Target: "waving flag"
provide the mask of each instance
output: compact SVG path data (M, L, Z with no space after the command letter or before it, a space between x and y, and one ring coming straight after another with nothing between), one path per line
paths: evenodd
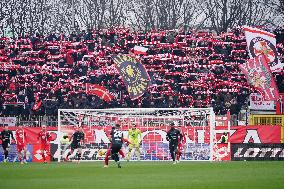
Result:
M143 95L146 91L148 86L151 85L151 81L149 76L145 68L137 59L124 55L119 55L114 58L114 61L119 72L122 77L124 82L127 87L128 92L132 100L137 98Z
M279 94L278 89L273 76L272 75L268 65L266 61L266 57L264 55L260 55L253 59L250 59L247 63L240 65L239 66L239 67L246 76L247 80L251 85L255 87L256 90L258 90L265 100L270 101L276 100L276 102L279 98Z
M142 46L134 46L134 54L139 54L146 55L147 53L148 48L146 48Z
M248 50L250 57L253 58L257 57L259 55L264 55L265 60L267 61L269 65L272 72L281 72L283 69L284 64L280 62L280 61L277 56L276 43L276 39L274 34L255 28L244 26L244 30L246 38Z
M96 84L92 84L88 83L86 85L86 93L89 94L95 95L99 97L103 100L109 102L113 100L114 98L112 94L110 94L110 92L104 87Z

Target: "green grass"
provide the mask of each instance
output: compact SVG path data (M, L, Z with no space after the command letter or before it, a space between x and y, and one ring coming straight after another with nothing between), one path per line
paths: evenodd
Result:
M91 162L78 164L72 163L53 163L49 164L31 163L26 165L22 165L15 163L0 164L0 189L66 189L122 189L133 189L137 188L146 189L192 189L215 188L220 189L224 188L229 189L241 189L246 188L251 189L270 188L284 188L284 162L278 162L266 161L260 162L245 162L182 162L176 165L172 165L171 162L122 162L122 169L118 169L112 161L109 168L102 168L102 162Z

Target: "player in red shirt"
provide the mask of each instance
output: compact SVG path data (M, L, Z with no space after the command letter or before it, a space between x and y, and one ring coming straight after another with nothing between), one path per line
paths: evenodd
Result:
M178 138L178 145L176 155L176 159L177 163L179 163L181 155L182 155L184 145L186 141L185 136L181 128L181 126L179 126L178 131L179 129L181 134Z
M26 147L27 141L27 137L26 133L21 125L20 125L16 131L15 136L16 134L16 141L17 141L16 143L18 154L19 159L21 163L21 164L26 163L27 163L26 158L26 151L27 153Z
M40 148L42 157L43 157L44 163L47 163L46 159L46 155L49 155L49 142L51 141L51 137L50 133L47 132L46 127L47 126L42 126L42 130L41 131L38 135L38 138L40 142L41 146Z

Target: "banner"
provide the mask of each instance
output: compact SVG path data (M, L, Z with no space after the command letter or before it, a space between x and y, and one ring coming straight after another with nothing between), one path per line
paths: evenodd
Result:
M213 146L213 161L230 161L231 159L230 143L218 143Z
M279 126L235 126L231 127L230 137L229 138L229 142L227 143L220 143L223 133L227 126L218 126L215 131L216 133L215 143L213 147L213 161L227 161L231 160L231 147L230 147L232 143L245 143L243 144L252 143L279 143L281 139L281 135L280 133L281 127Z
M11 162L19 162L17 149L15 144L11 145L10 145L8 157L8 161ZM33 158L33 145L27 145L27 154L26 158L27 162L32 162ZM2 146L0 148L0 161L1 163L4 159L4 152Z
M38 135L41 130L41 127L24 127L24 129L27 134L27 138L26 142L27 148L27 161L30 162L43 162L43 159L40 153L40 145L38 139ZM19 161L17 153L17 149L15 144L11 144L13 145L10 145L9 156L8 158L9 162L17 162ZM57 132L58 128L56 127L47 127L48 130L52 137L52 139L51 143L56 143L57 141ZM4 148L0 147L0 162L3 161L4 154L2 149ZM15 133L17 129L17 127L9 127L9 130L11 130L13 134L13 135L15 139ZM51 158L49 154L47 157L47 161L50 161ZM4 129L0 127L0 132ZM1 139L0 142L1 144Z
M114 96L111 94L110 93L105 87L95 84L93 84L87 83L86 86L86 93L90 95L91 93L91 95L95 95L99 97L103 100L109 102L113 100Z
M166 139L166 134L170 127L162 125L157 122L153 124L149 122L143 127L139 126L137 127L141 130L143 139L140 147L141 153L141 160L171 160L169 152L168 142ZM209 160L210 156L210 130L209 126L200 126L190 126L182 127L180 131L184 134L185 140L182 158L182 160ZM230 142L233 143L279 143L281 139L280 132L280 126L235 126L231 128ZM98 156L98 150L102 149L107 150L110 144L109 138L109 134L111 130L111 126L106 125L108 122L101 120L103 124L94 126L84 127L86 144L83 150L83 159L90 160L102 160L104 156ZM48 132L52 135L52 141L50 142L51 148L51 157L56 159L59 155L58 144L63 134L67 134L70 138L76 128L72 126L64 126L59 134L57 127L47 127ZM27 133L27 141L33 150L29 152L33 161L42 162L42 157L40 155L37 136L41 129L40 127L24 127L24 129ZM230 147L226 144L222 144L218 143L213 147L217 147L214 151L216 157L220 160L229 160L230 154ZM62 144L63 157L70 151L70 147ZM219 140L224 130L220 125L220 132L216 131L216 138ZM121 126L125 137L127 136L129 127L127 126ZM16 127L8 127L15 134ZM128 153L128 147L124 145L123 150ZM71 155L71 159L76 156L76 151Z
M40 133L41 129L41 127L23 127L25 132L27 133L27 144L34 144L38 143L38 134ZM57 138L57 132L58 128L56 127L47 127L48 130L51 135L53 143ZM15 139L15 133L17 129L17 127L9 127L8 129L12 131L14 137ZM0 127L0 132L5 128L3 128ZM1 139L0 142L1 144Z
M233 126L232 125L229 139L230 143L280 143L281 137L281 126L262 125L260 126ZM216 135L216 139L220 139L225 129L228 129L225 127L220 126L218 127L219 131L215 129Z
M273 101L265 101L261 95L256 93L251 93L250 96L250 109L257 110L275 110L275 105L274 107L275 102Z
M149 85L151 85L151 81L149 76L145 68L137 59L130 57L126 55L119 55L114 58L114 61L119 72L122 77L124 82L126 86L131 99L133 100L138 98L143 95L146 91Z
M16 124L16 117L0 117L0 126L15 126Z
M141 156L140 155L141 160L170 160L171 158L169 152L169 144L166 138L167 131L171 128L168 126L147 126L143 127L139 127L142 133L142 142L140 146ZM209 143L210 139L209 131L209 127L194 126L196 127L182 128L182 133L184 133L185 141L183 152L181 159L186 160L209 160L210 156L210 147ZM100 160L105 158L98 155L98 150L102 149L105 151L107 150L110 144L109 136L112 126L101 127L103 126L91 126L93 127L83 128L86 135L86 145L84 148L82 157L86 160ZM60 135L66 134L70 137L74 131L75 127L63 127L61 131ZM127 125L123 125L122 128L124 137L127 137L129 128ZM60 151L53 149L57 147L52 146L51 149L54 154L54 159L58 158L59 152ZM71 148L65 149L65 146L62 146L63 154L63 158L67 155ZM128 147L124 145L123 150L126 154L128 151ZM74 158L76 154L74 151L70 158Z
M257 161L262 160L270 160L268 161L277 160L284 160L284 144L252 144L248 143L250 144L232 144L231 149L232 149L231 158L232 160L239 161L245 161L250 160L248 161L255 160Z
M260 55L252 59L248 60L248 62L240 65L238 66L245 75L249 84L252 85L255 89L259 91L265 100L270 101L275 101L279 100L279 94L277 86L273 76L272 75L263 55Z
M139 54L146 55L147 53L148 48L146 48L142 46L134 46L134 54Z
M246 38L248 50L249 54L251 58L254 58L260 55L264 55L266 60L269 64L270 68L273 72L281 72L283 69L284 63L281 63L279 59L278 59L276 47L276 39L274 34L255 28L244 26L244 30Z
M44 160L41 153L41 145L39 144L34 144L33 147L32 161L35 162L44 162ZM45 152L46 161L48 161L48 163L51 159L50 153L50 145L47 149L49 150L48 152Z

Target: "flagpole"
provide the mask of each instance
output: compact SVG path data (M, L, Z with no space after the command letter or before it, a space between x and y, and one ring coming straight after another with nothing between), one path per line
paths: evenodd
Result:
M279 99L276 100L276 114L281 114L282 113L281 108L281 106L282 96L280 95Z

